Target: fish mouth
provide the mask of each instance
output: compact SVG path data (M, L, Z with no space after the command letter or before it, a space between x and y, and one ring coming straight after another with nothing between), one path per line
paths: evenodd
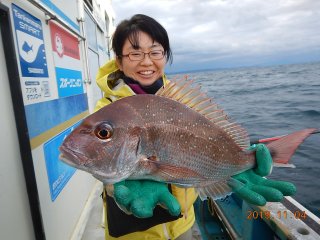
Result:
M83 156L83 155L72 150L66 148L60 145L59 150L61 152L59 156L59 160L70 166L80 169L83 164L81 163L81 159Z
M79 165L68 159L64 154L60 153L59 158L59 160L68 165L76 168L79 168Z

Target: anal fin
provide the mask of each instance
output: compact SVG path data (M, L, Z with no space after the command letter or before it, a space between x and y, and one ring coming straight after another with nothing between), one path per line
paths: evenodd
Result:
M201 188L195 188L195 193L200 195L199 196L202 201L207 199L207 197L209 197L215 200L218 199L225 197L227 195L229 195L236 190L243 188L245 185L239 181L230 177L230 178L227 179L222 181L217 182Z

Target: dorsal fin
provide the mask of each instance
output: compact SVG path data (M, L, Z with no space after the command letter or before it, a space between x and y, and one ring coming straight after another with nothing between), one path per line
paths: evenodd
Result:
M235 142L240 148L247 150L250 146L250 142L247 131L242 127L234 122L228 122L232 119L227 119L227 114L224 113L223 110L218 108L218 104L213 104L211 101L212 98L208 98L205 92L200 92L201 85L193 89L192 84L194 79L187 81L187 75L179 80L177 75L168 85L159 89L155 95L163 96L174 99L182 103L200 113L213 122L226 132Z

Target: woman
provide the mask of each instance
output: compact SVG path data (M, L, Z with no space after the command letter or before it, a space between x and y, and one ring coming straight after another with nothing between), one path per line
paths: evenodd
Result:
M197 197L192 189L187 189L187 206L185 206L185 190L172 185L146 181L124 181L113 186L106 186L107 192L104 192L104 203L106 207L106 239L186 239L191 239L191 227L195 220L193 204ZM104 98L97 103L95 111L118 99L136 94L155 94L159 88L168 83L164 71L165 62L172 62L172 56L167 32L157 21L147 16L139 14L134 16L129 20L122 21L118 26L113 37L113 49L117 58L108 62L98 70L97 83L104 92ZM262 177L269 174L271 170L272 160L268 151L262 145L261 150L257 150L258 168L250 170L236 176L238 180L247 183L252 179L258 184L250 183L251 189L243 188L237 194L249 202L258 205L263 205L268 201L279 201L283 198L283 194L274 183L272 188L266 189L271 180L266 183ZM258 186L265 191L260 195L254 191ZM294 187L288 183L288 187L293 191L288 194L294 193ZM188 218L181 217L185 214L186 207ZM157 206L157 203L165 207Z

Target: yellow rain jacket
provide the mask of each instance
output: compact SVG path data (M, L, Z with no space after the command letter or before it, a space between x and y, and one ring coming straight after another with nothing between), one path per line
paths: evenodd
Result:
M183 217L178 219L177 220L154 226L143 232L135 232L116 238L109 236L107 217L106 215L105 230L105 238L108 239L128 240L163 239L174 239L191 228L195 220L195 217L193 205L197 197L193 188L187 189L187 206L188 218ZM128 85L127 86L121 78L123 74L118 67L115 60L111 60L106 63L99 69L96 77L96 81L98 85L104 93L104 99L99 100L94 110L94 112L116 100L127 96L136 95ZM171 185L172 193L178 201L181 207L181 214L185 216L185 189ZM169 81L167 80L165 75L163 75L163 79L164 85L167 85ZM104 200L104 204L107 210L106 202Z

